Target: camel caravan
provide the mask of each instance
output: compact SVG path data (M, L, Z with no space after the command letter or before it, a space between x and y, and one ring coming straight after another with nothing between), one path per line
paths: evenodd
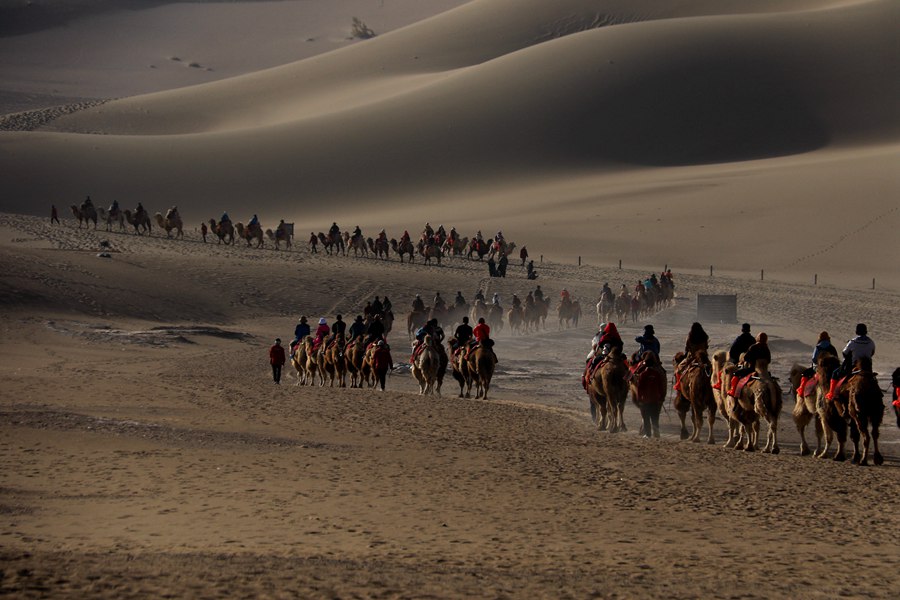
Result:
M699 323L694 323L688 335L684 350L674 355L673 407L681 420L680 438L701 442L705 416L708 429L705 442L715 444L714 427L718 413L728 425L725 447L752 452L760 449L760 429L765 421L766 431L762 452L779 454L778 424L783 404L783 392L778 378L769 373L771 357L766 333L751 336L749 324L743 324L741 333L728 350L718 350L709 358L709 338ZM834 439L837 446L832 458L837 461L846 460L845 447L848 435L854 446L851 462L861 465L884 463L878 444L884 410L883 393L872 369L873 342L868 338L866 325L858 324L855 336L840 354L833 347L826 332L821 333L810 368L795 364L789 375L791 394L796 397L792 415L800 437L800 454L826 457ZM659 437L658 417L667 395L667 375L659 359L659 344L650 325L646 326L644 335L636 338L642 347L627 361L622 349L624 345L613 322L609 322L595 335L582 379L582 384L589 398L591 416L598 429L613 433L626 430L621 416L628 390L641 415L643 437ZM900 426L900 373L900 367L892 375L892 406ZM817 442L815 450L810 449L805 432L811 423L814 428Z

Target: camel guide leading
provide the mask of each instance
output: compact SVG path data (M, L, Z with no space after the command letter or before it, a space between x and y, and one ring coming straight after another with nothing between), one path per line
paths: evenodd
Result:
M281 345L281 338L276 338L273 346L270 347L269 351L269 355L273 376L274 384L280 385L281 372L282 368L286 361L284 348Z

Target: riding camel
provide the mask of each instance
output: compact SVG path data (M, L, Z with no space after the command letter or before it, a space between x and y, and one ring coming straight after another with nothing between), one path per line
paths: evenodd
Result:
M883 393L878 384L876 376L872 369L872 360L868 357L862 357L855 362L852 373L835 392L831 404L837 414L850 428L850 436L855 448L851 462L867 467L871 441L874 448L874 465L881 465L884 461L878 446L879 430L883 417L884 410ZM844 450L847 434L845 428L836 428L838 439L838 449L834 460L845 460ZM863 441L863 453L859 450L860 435Z
M524 331L523 324L524 326L524 309L520 306L514 306L508 310L507 319L511 333L523 333Z
M461 349L458 354L454 354L455 350L454 347L457 342L455 338L448 339L448 353L450 357L449 361L453 378L456 380L460 387L459 397L471 398L471 390L473 383L472 377L468 365L468 361L465 360L466 348Z
M264 235L262 227L257 223L251 226L245 227L241 222L235 223L235 230L238 238L246 240L248 248L255 239L257 243L256 247L260 248L264 246Z
M94 229L97 229L98 218L96 209L92 206L83 206L80 208L75 205L71 205L71 209L75 218L78 220L80 229L83 222L86 227L91 220L94 224Z
M516 247L515 242L506 242L504 239L499 241L496 241L490 244L489 255L489 259L500 256L510 256Z
M711 381L711 365L706 351L701 350L687 360L684 352L677 353L674 358L675 371L679 374L679 390L673 403L681 422L681 439L689 439L693 442L699 442L703 425L703 412L708 411L709 434L707 440L707 444L715 444L713 430L717 408L713 393ZM690 409L693 432L688 436L686 425L686 416Z
M423 348L415 359L413 365L413 373L420 386L420 395L429 395L434 393L441 394L437 386L438 372L440 365L440 355L434 346L432 336L426 335L423 341Z
M659 439L659 416L666 398L667 390L667 374L660 361L659 357L652 351L645 351L641 357L640 363L636 366L629 383L633 401L639 408L642 419L641 433L644 438L654 437Z
M375 239L371 238L367 238L366 242L369 248L369 249L376 258L381 258L388 261L389 255L389 244L387 240L379 237Z
M476 389L475 398L486 399L490 386L491 381L496 364L496 359L494 353L491 348L487 347L483 343L469 353L468 352L467 365L468 372Z
M467 252L467 258L471 260L473 253L477 255L479 260L483 260L484 256L489 252L490 248L487 242L483 240L478 240L477 238L472 240L469 244Z
M171 237L171 233L174 229L175 233L175 239L183 238L183 223L181 217L177 213L172 216L163 217L161 213L157 212L155 215L155 219L159 228L164 229L166 232L167 237Z
M269 240L274 243L276 250L280 250L280 243L284 242L287 250L291 250L292 244L291 240L293 225L291 222L290 226L290 230L286 227L278 226L274 231L266 228L265 233ZM290 224L283 224L286 226Z
M232 222L228 221L225 221L217 223L214 219L209 219L209 229L217 238L219 243L234 244L235 236L235 228Z
M441 246L442 253L449 258L463 255L466 251L469 241L468 237L458 238L458 237L453 241L448 237Z
M735 400L728 393L730 388L731 376L737 367L729 360L728 352L723 349L713 354L711 383L713 390L713 395L718 411L725 419L728 425L728 437L724 445L725 448L734 448L741 438L741 423L734 418Z
M502 331L504 327L503 317L504 313L503 309L500 305L492 304L487 315L486 320L492 331L498 333Z
M122 210L118 210L113 213L108 211L102 207L97 208L98 217L100 220L106 223L106 231L111 232L113 228L113 224L118 223L120 232L126 230L125 223L125 219Z
M598 319L598 323L605 323L612 320L614 309L615 311L615 298L611 295L604 295L596 305L596 310Z
M350 388L361 388L365 379L363 370L366 350L364 338L358 337L355 341L349 344L344 353L345 370L350 376Z
M319 375L318 363L316 355L313 350L314 346L314 340L311 336L307 336L304 340L301 341L302 347L298 346L295 351L295 356L294 360L301 361L304 372L303 383L314 386L316 382L317 375Z
M291 358L291 363L296 372L297 378L297 385L306 385L308 376L307 365L307 347L306 340L302 339L297 344L294 350L294 354Z
M630 307L631 299L627 292L623 291L615 298L615 309L617 320L622 323L627 324L630 311Z
M814 456L822 458L826 455L834 435L833 431L827 427L823 414L824 410L825 394L830 390L830 384L834 371L840 367L840 360L831 353L824 353L818 358L814 376L803 385L804 389L799 389L802 374L805 368L799 365L794 365L791 370L789 378L796 395L796 401L792 412L792 416L800 436L800 454L804 456L811 453L805 434L806 427L813 421L817 443Z
M392 238L390 241L390 245L394 252L399 255L401 263L404 263L403 256L408 254L410 263L414 262L415 247L411 241L407 240L398 243L396 239Z
M580 314L580 304L572 300L568 297L564 297L561 301L557 308L558 318L558 329L563 329L563 324L567 328L574 326L577 326L577 319Z
M593 370L589 375L587 390L591 405L591 414L593 422L598 425L599 430L608 430L611 434L626 430L624 419L624 408L629 388L627 380L628 370L624 355L618 347L614 347L600 365Z
M339 387L346 387L345 377L346 371L345 365L342 354L345 341L343 334L339 334L334 343L320 349L317 359L318 367L322 377L322 381L321 385L324 386L326 379L329 381L329 387L334 387L336 379Z
M760 419L765 419L768 424L767 440L763 451L767 453L778 454L780 450L777 439L777 429L779 416L782 408L782 391L777 381L765 370L759 371L738 393L734 406L734 418L741 423L743 430L748 437L742 449L749 452L755 451L758 447L758 440L760 425ZM740 439L735 448L741 448Z
M442 253L439 245L435 244L427 245L421 239L417 245L417 251L424 259L424 264L428 264L435 258L439 267L441 264Z
M369 250L367 246L365 238L361 235L353 237L349 237L349 232L345 232L345 243L353 250L355 258L361 255L368 258L369 254Z
M124 209L124 214L126 221L134 227L135 233L137 235L144 233L150 234L152 230L152 222L149 215L145 210L140 213L133 213L128 209Z

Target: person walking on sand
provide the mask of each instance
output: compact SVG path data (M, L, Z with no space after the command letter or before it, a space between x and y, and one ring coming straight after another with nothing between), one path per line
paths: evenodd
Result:
M381 391L385 390L386 377L388 372L394 367L392 358L389 350L384 340L379 340L373 353L372 360L373 368L377 383L380 387Z
M207 241L208 228L205 222L201 222L201 233L203 240L204 243L208 242Z
M51 205L51 215L50 219L52 225L55 221L56 224L60 224L59 218L58 217L58 213L57 209L55 205Z
M274 383L280 386L280 381L282 368L286 361L284 348L281 345L281 339L276 337L274 345L270 348L269 353L270 362L272 369Z

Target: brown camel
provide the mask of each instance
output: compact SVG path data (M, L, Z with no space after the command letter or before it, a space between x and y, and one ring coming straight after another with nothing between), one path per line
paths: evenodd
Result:
M465 360L466 348L461 349L459 353L454 355L456 342L456 338L450 338L448 341L448 353L450 356L450 363L452 375L459 385L460 389L459 397L471 398L471 390L473 383L472 375L469 370L468 361Z
M407 320L407 326L408 338L412 339L414 332L423 326L424 326L428 319L428 317L431 311L429 307L425 307L425 309L421 311L413 311L409 313Z
M75 218L78 220L80 229L83 223L87 226L91 220L94 224L94 229L98 228L97 227L98 218L96 209L92 206L83 206L80 208L75 205L71 205L71 209Z
M486 317L487 322L493 332L498 333L503 330L504 326L503 316L504 312L501 306L492 304Z
M417 245L417 251L424 259L424 264L430 264L431 259L435 259L438 265L441 266L441 261L442 253L439 245L436 244L426 245L424 241L420 240Z
M832 429L828 428L827 437L822 414L824 407L825 395L829 390L833 372L840 367L840 359L829 353L825 353L818 358L814 377L805 386L805 390L798 389L804 369L801 365L794 365L791 370L789 378L796 395L796 402L792 412L792 416L801 438L800 454L805 456L811 453L810 449L805 437L805 431L811 420L814 425L817 444L814 456L823 458L828 451L833 435Z
M306 367L308 357L307 356L307 349L306 338L299 341L291 358L291 363L296 372L297 380L297 385L306 385L308 373Z
M475 399L479 398L486 399L496 364L496 360L495 355L492 349L481 344L476 348L468 353L467 361L467 368L476 389Z
M367 238L367 244L369 249L376 258L381 258L385 260L389 260L389 244L387 240L380 237L378 238Z
M149 215L145 210L140 213L132 213L129 209L125 209L124 214L126 221L134 227L135 234L140 235L144 233L150 234L152 230L152 222Z
M176 213L171 216L164 217L161 213L157 212L155 215L155 219L159 228L164 229L166 232L167 237L171 237L171 233L174 229L176 239L183 238L183 223L181 217Z
M415 247L411 241L407 240L398 243L397 240L392 238L390 241L391 248L399 255L401 263L405 262L403 256L408 254L410 263L414 262Z
M276 250L280 250L280 244L284 242L287 250L291 249L292 245L291 236L292 238L293 223L289 224L285 223L278 226L275 231L268 229L264 230L267 238L274 243Z
M335 343L320 349L317 362L321 374L323 387L326 379L328 379L330 388L334 386L336 380L339 387L346 387L346 383L345 378L346 370L342 354L345 341L344 337L341 333L337 338Z
M681 421L681 439L689 439L693 442L699 442L703 424L703 412L708 411L709 434L707 440L707 444L715 444L713 431L716 413L716 406L711 381L711 365L706 350L699 350L692 356L688 357L682 352L676 353L674 361L675 369L679 376L679 387L673 403ZM688 437L686 425L686 416L690 409L693 432Z
M766 371L758 371L754 376L742 389L735 400L733 412L736 420L741 423L743 430L746 434L746 442L743 446L743 450L751 452L758 448L758 438L761 418L766 420L768 425L767 440L763 452L778 454L780 450L777 439L777 429L779 416L782 408L782 391L777 381ZM741 448L741 440L739 440L736 447Z
M235 230L239 238L246 240L248 248L255 239L257 243L256 247L260 248L264 246L264 236L262 228L258 223L251 226L246 227L239 221L235 226Z
M234 244L235 236L235 227L230 221L226 221L217 223L214 219L209 219L209 229L218 239L218 243Z
M467 254L467 258L471 259L473 253L477 255L479 260L483 260L484 256L489 252L490 248L487 242L483 240L478 240L477 238L471 240L468 247Z
M440 393L437 387L438 372L440 365L440 356L434 345L431 335L426 335L423 341L424 347L416 358L413 365L413 373L420 385L420 395L429 395L436 392L439 396Z
M600 430L607 430L611 433L626 431L624 419L624 408L629 388L626 379L628 371L624 355L618 347L614 347L599 367L594 369L587 390L591 405L591 413L593 422L597 424Z
M524 325L524 309L520 306L516 307L514 306L508 311L507 318L511 333L524 333L523 323Z
M363 369L366 350L364 338L358 337L346 347L344 353L345 371L350 374L350 388L361 388L364 382Z
M101 207L97 207L98 219L106 223L106 231L111 232L114 224L118 223L120 232L125 230L125 219L122 210L117 210L114 214Z
M354 253L354 256L358 257L362 255L368 258L369 254L369 250L367 246L365 238L361 235L354 237L350 237L349 232L345 232L345 242Z
M640 410L642 421L641 431L644 438L654 437L659 439L659 416L666 398L667 390L667 375L657 355L651 351L645 351L641 358L641 362L636 366L630 381L630 388L633 400Z
M712 381L713 395L718 411L728 422L728 438L724 444L724 448L732 448L736 446L741 437L740 432L741 425L734 417L735 400L728 393L730 388L731 376L737 367L728 359L728 352L723 350L715 353L712 360Z
M854 445L854 451L851 462L867 467L871 441L874 448L874 465L881 465L884 461L878 446L879 430L883 417L884 410L883 393L878 384L876 375L872 369L872 361L870 357L862 357L855 362L851 376L844 381L835 393L831 403L839 416L847 422L850 428L850 436ZM846 442L846 428L838 431L838 450L834 460L844 460L844 446ZM860 435L863 442L863 451L861 454L859 447Z

